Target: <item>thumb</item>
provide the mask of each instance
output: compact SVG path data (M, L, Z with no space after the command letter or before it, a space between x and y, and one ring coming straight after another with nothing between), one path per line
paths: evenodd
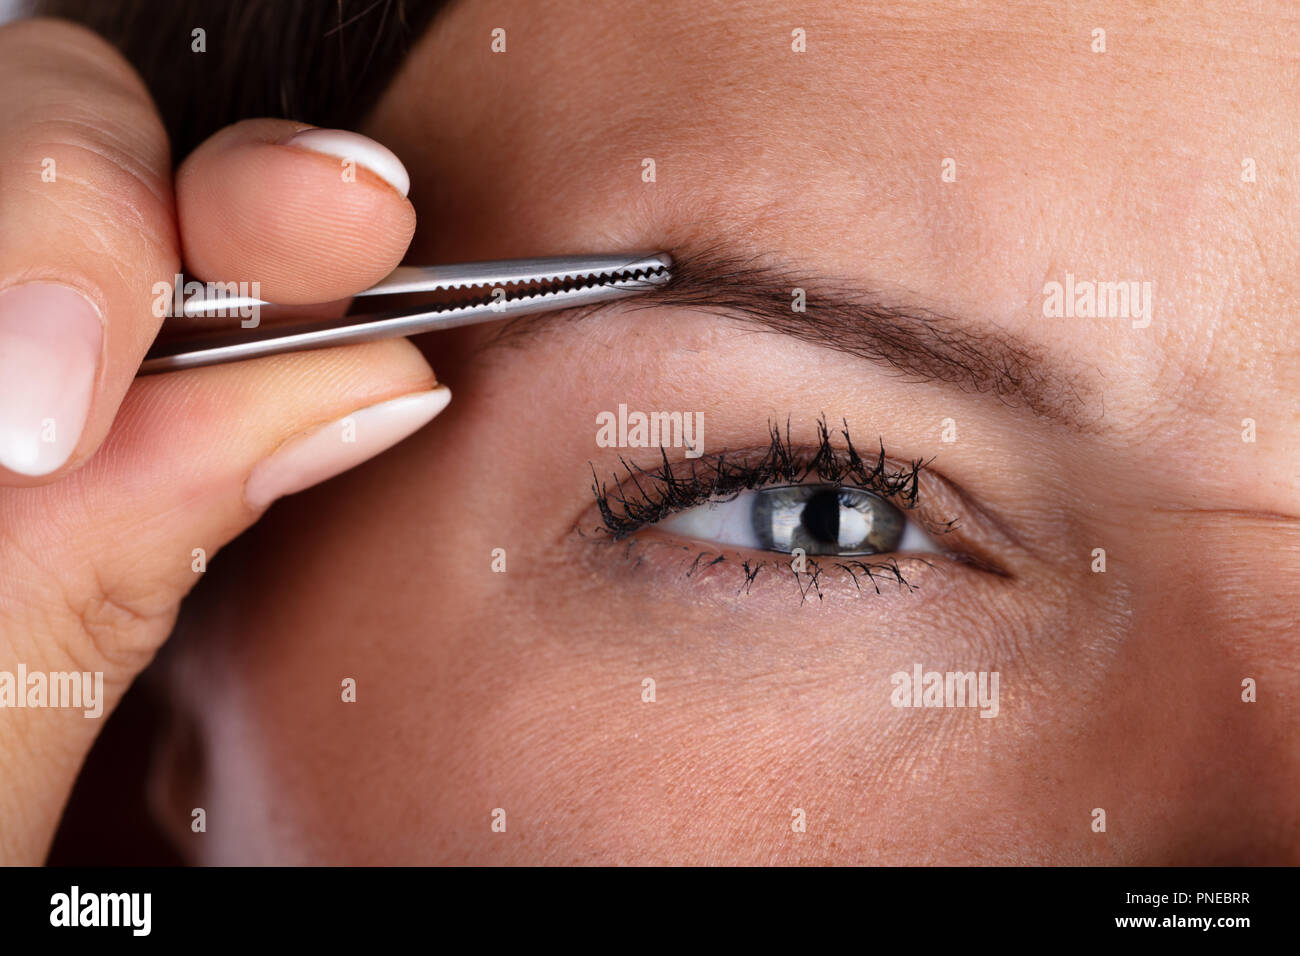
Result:
M0 489L0 816L0 862L41 863L68 793L103 720L171 631L179 603L220 547L256 520L272 500L328 478L380 452L424 425L445 407L450 398L414 345L400 339L353 347L284 356L140 379L129 389L109 438L86 466L55 483L37 487ZM102 700L71 708L52 698L57 681L44 681L47 699L31 702L31 688L13 686L20 674L102 673ZM103 708L98 720L86 714Z

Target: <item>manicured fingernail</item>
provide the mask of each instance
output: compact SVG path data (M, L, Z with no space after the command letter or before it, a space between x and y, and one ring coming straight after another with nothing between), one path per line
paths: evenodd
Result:
M76 449L87 419L102 350L103 326L98 308L81 293L65 285L33 281L0 291L0 466L22 475L37 476L48 474L61 468Z
M340 420L292 438L254 468L245 485L245 501L255 509L264 508L277 498L303 490L351 468L389 448L419 429L442 411L450 401L450 391L443 385L430 391L412 394L364 408Z
M281 145L292 146L352 161L376 174L387 182L405 198L408 194L410 182L408 172L395 154L381 144L360 134L342 130L313 128L298 132L282 141Z

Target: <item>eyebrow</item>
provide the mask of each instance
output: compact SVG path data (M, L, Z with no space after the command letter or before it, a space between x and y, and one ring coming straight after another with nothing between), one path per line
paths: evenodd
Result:
M908 381L944 384L964 392L992 395L1009 408L1021 407L1074 430L1086 430L1092 423L1084 419L1088 393L1078 371L1049 356L1041 346L1021 340L998 328L984 327L942 313L897 302L850 281L807 272L768 255L734 255L712 247L673 253L672 280L631 299L615 300L548 315L523 316L504 324L491 344L513 344L558 323L584 319L614 307L634 309L671 307L711 313L847 354L896 371ZM796 289L804 290L804 312L793 310Z

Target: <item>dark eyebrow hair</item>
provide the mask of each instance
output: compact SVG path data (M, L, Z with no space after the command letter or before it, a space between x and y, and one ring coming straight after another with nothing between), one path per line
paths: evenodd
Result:
M695 310L752 323L761 329L790 336L892 368L909 381L943 383L967 392L993 395L1008 407L1021 407L1077 430L1088 429L1084 386L1079 371L1047 356L1042 348L993 327L982 327L927 309L889 302L886 297L846 280L809 274L768 255L737 255L706 247L673 254L672 281L635 298L579 308L560 313L520 317L504 324L491 344L511 344L559 321L582 319L613 307L635 309L671 307ZM794 289L804 289L806 312L792 310Z

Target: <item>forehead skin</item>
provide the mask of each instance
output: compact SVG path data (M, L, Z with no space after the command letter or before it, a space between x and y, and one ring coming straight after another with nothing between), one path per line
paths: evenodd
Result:
M1103 422L1121 443L1144 446L1153 464L1176 462L1194 480L1196 498L1215 490L1240 506L1294 515L1300 411L1293 400L1300 377L1297 199L1293 147L1300 63L1287 39L1300 24L1289 7L1263 17L1247 4L1213 4L1156 18L1138 4L1115 4L1072 13L1050 5L890 5L811 4L796 12L784 4L673 3L626 7L604 18L579 1L536 11L525 4L459 3L423 43L371 125L408 160L424 217L413 261L456 255L524 255L725 241L787 256L980 323L999 324L1092 371L1104 390ZM1044 318L1044 283L1077 278L1152 283L1153 318L1144 330L1122 319ZM1244 418L1255 418L1262 446L1249 462L1258 479L1241 501L1239 432ZM506 29L507 52L491 53L491 30ZM793 28L806 30L807 53L791 52ZM655 160L656 182L641 182L645 158ZM1096 28L1105 29L1106 53L1092 52ZM955 160L956 181L941 180L942 162ZM1241 181L1246 159L1254 160L1255 182ZM1187 454L1189 437L1213 439Z
M727 244L780 257L1028 340L1096 385L1098 429L1074 434L991 400L898 381L841 355L680 313L603 316L510 349L480 351L490 327L430 336L421 343L456 398L438 421L387 456L274 508L240 556L245 576L203 608L212 639L191 650L189 694L212 760L202 795L176 788L175 820L201 804L240 820L239 837L197 844L197 854L221 862L1235 862L1292 861L1297 854L1295 600L1300 581L1295 210L1296 14L1200 5L1153 17L1139 4L1091 5L1085 16L1047 5L845 4L488 2L457 3L421 41L366 129L404 158L421 224L410 263ZM713 448L763 438L768 418L852 417L855 440L937 460L945 474L1027 543L1009 583L955 574L918 597L792 603L773 586L745 598L586 551L569 534L591 502L589 462L615 470L593 445L592 415L625 401L630 408L703 410ZM1002 669L1002 718L897 711L887 705L888 675L906 661L967 671L978 659ZM1066 277L1153 284L1153 320L1043 318L1043 284ZM331 697L341 675L357 676L361 703L344 708ZM509 573L488 573L488 552L508 544ZM510 811L508 839L487 830L493 807ZM1259 681L1259 704L1240 703L1242 677ZM808 833L791 835L791 807L809 811ZM1087 571L1098 543L1110 553L1107 574ZM639 701L646 675L659 678L659 703ZM1106 836L1089 830L1094 807L1111 814ZM940 444L941 420L956 417L959 441ZM506 29L507 53L491 53L491 30ZM807 53L790 51L793 28L807 30ZM1105 28L1107 53L1092 53L1092 29ZM1242 419L1257 421L1258 441L1242 442ZM1254 159L1256 182L1241 182L1242 159ZM943 159L956 160L956 182L942 182ZM656 182L642 182L643 159L655 159Z

